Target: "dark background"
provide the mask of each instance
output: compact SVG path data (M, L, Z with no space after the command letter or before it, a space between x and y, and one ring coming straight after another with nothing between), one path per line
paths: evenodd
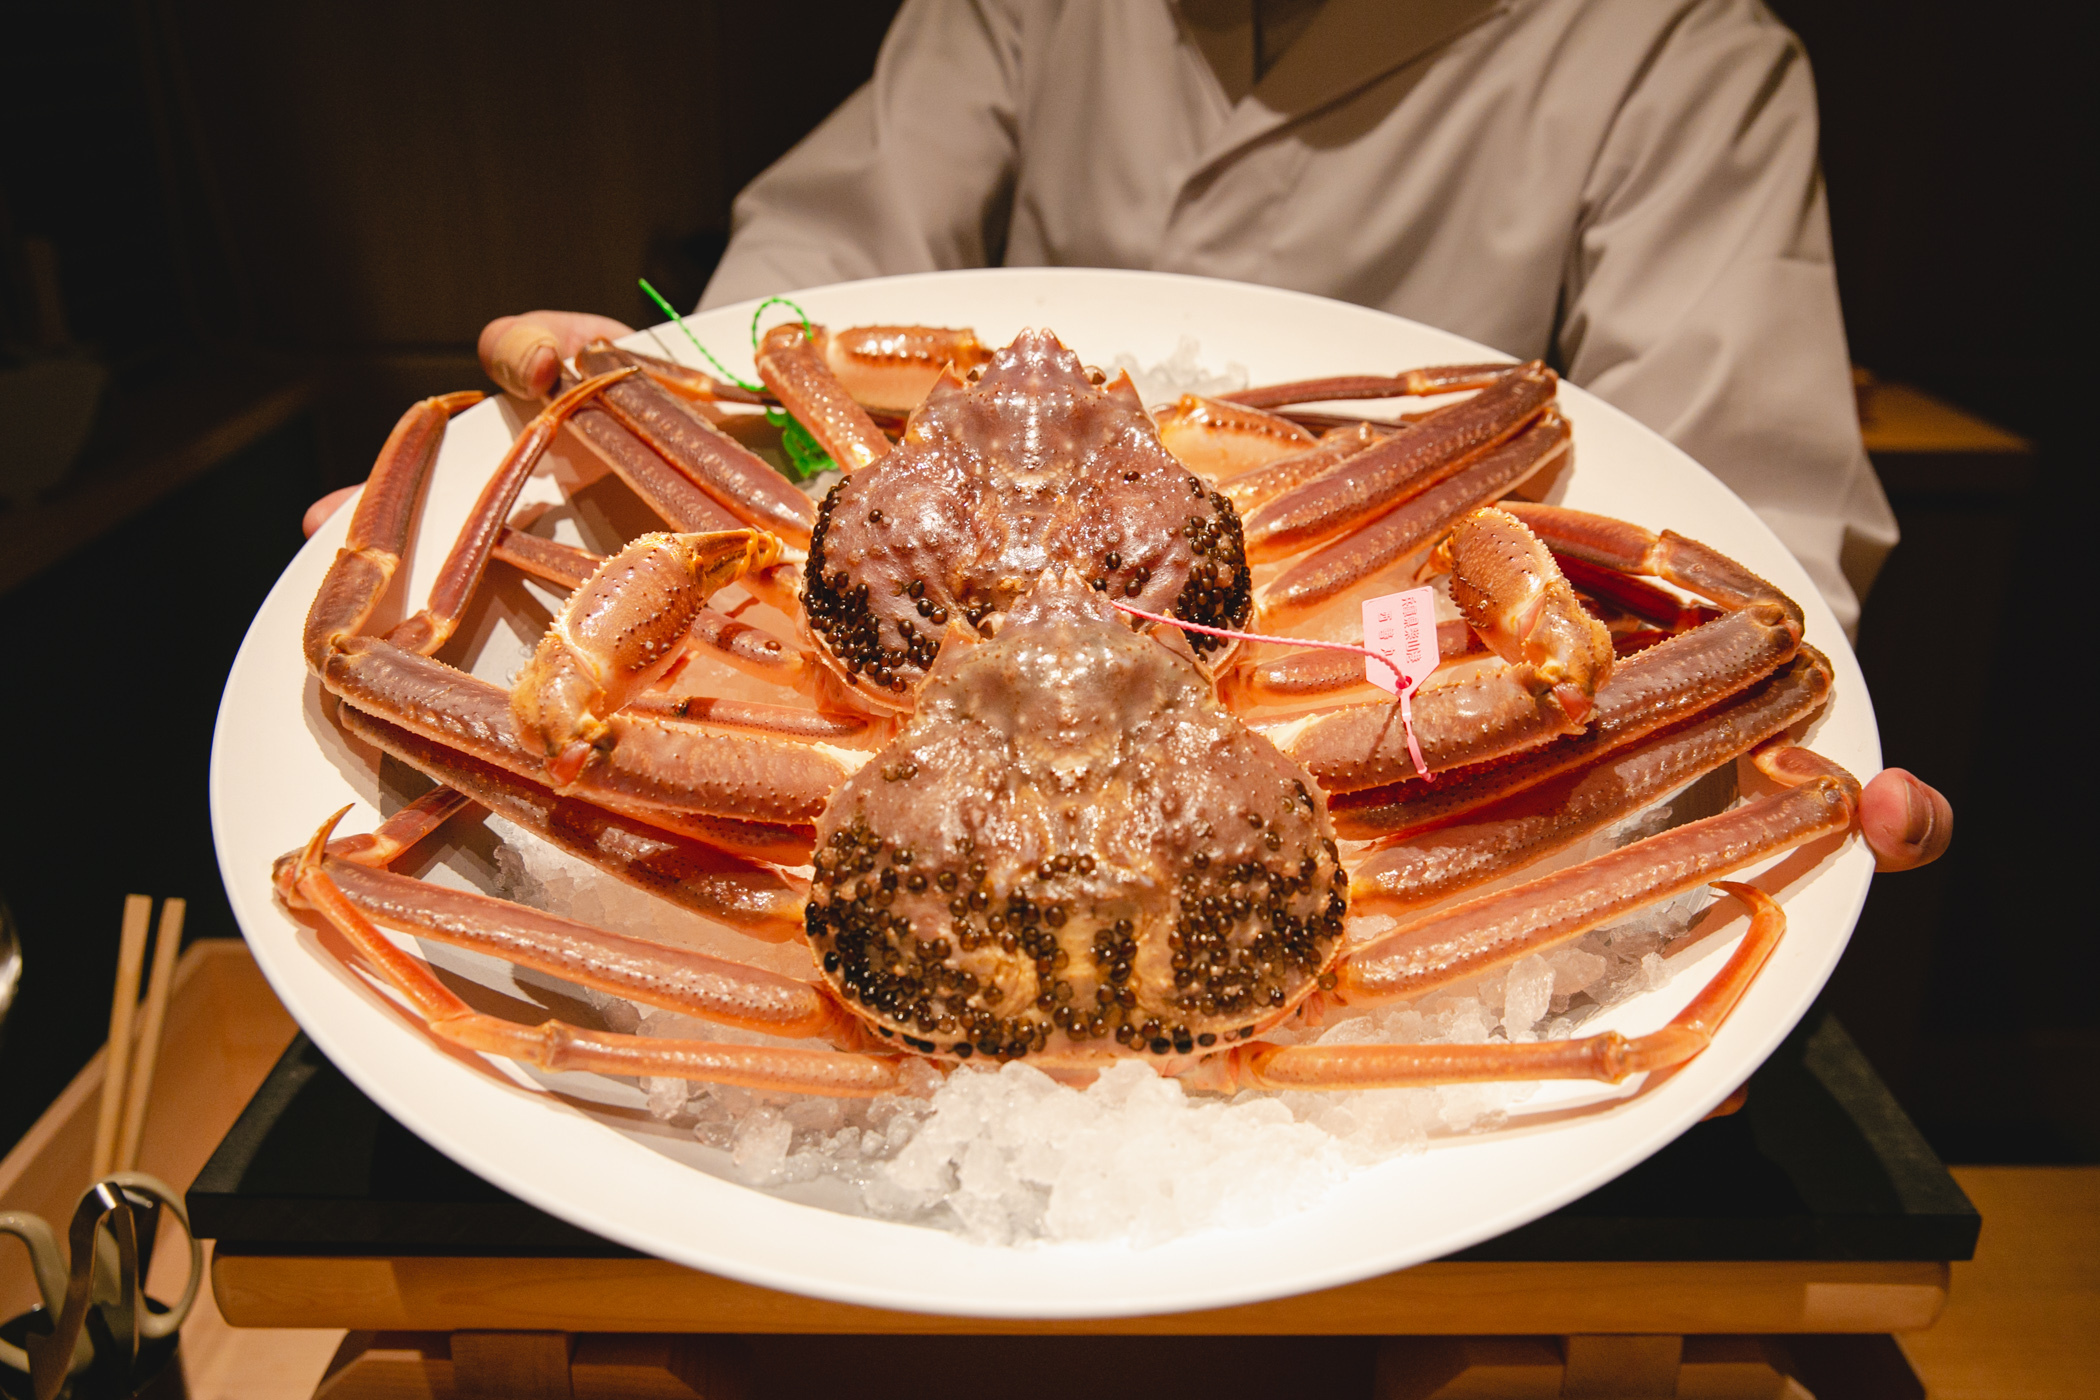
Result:
M219 689L249 617L299 543L299 512L321 491L360 480L388 426L413 397L481 383L471 344L489 316L541 306L596 310L642 323L637 273L691 305L722 248L731 196L865 78L893 6L873 5L260 3L77 3L0 10L0 342L80 347L114 371L95 435L67 491L85 490L221 421L263 423L205 469L0 595L0 893L13 907L26 949L23 993L0 1042L0 1147L13 1142L103 1040L121 896L130 889L190 898L190 937L237 935L213 862L203 784ZM1828 998L1942 1154L1960 1161L2100 1161L2100 965L2070 849L2087 772L2081 708L2089 524L2063 501L2094 463L2083 422L2088 284L2073 247L2072 190L2093 184L2076 41L2035 22L1997 23L1949 3L1786 0L1816 68L1840 279L1856 361L1981 413L2038 444L2033 463L1926 482L1885 471L1906 535L1868 606L1860 640L1888 755L1947 791L1960 815L1953 854L1933 870L1880 880ZM55 253L55 280L36 281L31 245Z

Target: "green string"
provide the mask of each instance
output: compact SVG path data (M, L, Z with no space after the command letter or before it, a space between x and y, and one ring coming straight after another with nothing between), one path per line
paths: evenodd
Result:
M686 336L691 343L726 380L751 393L763 393L763 386L744 382L713 356L687 325L686 321L650 283L647 279L637 279L641 290Z
M782 432L782 444L796 480L804 480L837 465L805 427L785 411L769 408L764 411L767 422ZM687 325L686 321L646 279L638 279L641 289L670 320L675 323L707 361L728 381L754 394L764 392L764 386L743 381L713 356ZM807 314L795 303L784 297L774 296L760 303L752 318L751 340L754 357L759 347L759 321L766 309L775 304L785 305L795 313L803 326L806 340L814 341L814 331Z
M786 297L772 296L761 302L754 312L751 328L751 338L753 350L755 355L759 342L758 326L760 319L767 308L775 304L784 305L794 312L804 328L806 341L814 342L814 332L810 321L805 312L795 303Z
M806 480L824 471L835 469L837 464L803 425L785 412L767 409L766 416L768 423L780 429L782 434L782 446L796 472L796 480Z

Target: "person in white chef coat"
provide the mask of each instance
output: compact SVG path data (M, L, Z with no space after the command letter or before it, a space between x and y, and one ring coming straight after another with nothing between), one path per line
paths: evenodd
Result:
M1800 43L1755 0L907 0L884 42L872 80L737 197L727 249L701 307L860 277L987 265L1080 265L1194 273L1287 287L1385 309L1548 364L1665 435L1730 484L1794 551L1847 629L1897 531L1861 444L1831 256L1812 81ZM491 322L480 342L491 376L514 391L546 393L562 359L591 337L628 329L601 316L537 311ZM1870 782L1861 824L1885 869L1924 864L1947 847L1953 814L1940 793L1898 769Z

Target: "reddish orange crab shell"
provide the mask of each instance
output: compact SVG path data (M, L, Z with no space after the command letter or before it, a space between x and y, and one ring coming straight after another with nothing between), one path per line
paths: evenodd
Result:
M1071 566L1097 590L1140 607L1212 626L1242 627L1251 613L1251 578L1235 508L1169 455L1126 376L1102 385L1048 332L1025 331L992 359L973 385L945 375L910 417L902 441L881 461L840 481L821 505L805 573L804 606L811 632L833 664L864 691L895 702L926 676L947 626L960 623L989 635L1022 593L1048 572ZM1218 648L1216 639L1190 635L1199 653Z
M805 928L827 980L860 1015L924 1053L1004 1058L1076 1051L1191 1056L1249 1036L1281 1019L1318 986L1339 953L1347 890L1325 805L1304 770L1216 702L1211 684L1185 657L1128 628L1076 571L1065 570L1018 601L997 640L948 648L920 696L917 714L896 740L847 782L824 814Z

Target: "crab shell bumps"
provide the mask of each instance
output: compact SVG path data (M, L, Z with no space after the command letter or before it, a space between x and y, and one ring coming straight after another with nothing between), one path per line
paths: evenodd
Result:
M928 670L950 621L988 630L1044 573L1074 567L1103 591L1146 609L1213 626L1241 627L1251 612L1251 580L1237 513L1230 504L1168 453L1126 374L1104 384L1048 331L1026 331L997 355L974 385L944 374L912 415L898 445L872 465L851 473L824 499L812 538L803 594L811 633L870 698L898 705ZM1199 653L1217 649L1216 639L1191 634Z
M847 782L823 817L806 928L827 980L865 1016L918 1050L991 1057L1076 1050L1105 1042L1187 1056L1274 1025L1313 989L1339 948L1346 885L1325 807L1305 772L1216 701L1212 684L1186 656L1128 628L1084 578L1069 569L1020 598L995 641L944 648L902 734Z

